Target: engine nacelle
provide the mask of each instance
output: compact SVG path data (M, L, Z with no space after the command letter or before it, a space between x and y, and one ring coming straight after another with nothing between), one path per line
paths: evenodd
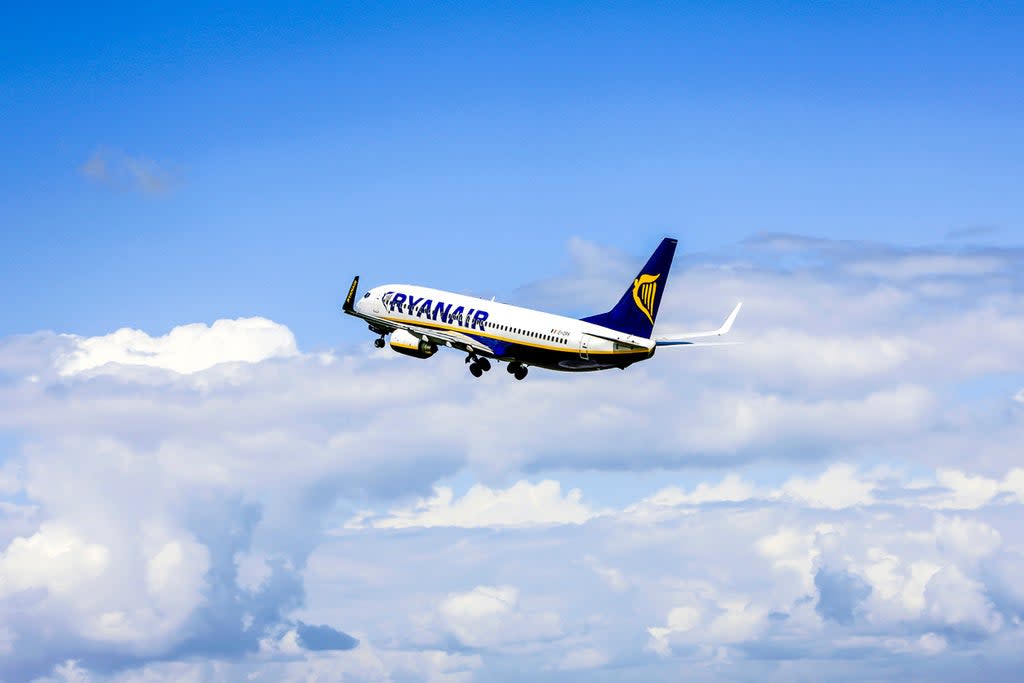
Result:
M418 358L428 358L436 353L438 347L433 342L425 341L405 330L396 330L391 334L390 345L393 350L402 354Z

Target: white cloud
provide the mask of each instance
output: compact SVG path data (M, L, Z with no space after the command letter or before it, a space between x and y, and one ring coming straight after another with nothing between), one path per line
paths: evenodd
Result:
M468 592L451 594L438 605L438 616L444 627L462 643L471 647L493 647L509 644L554 638L560 636L562 632L559 616L552 611L530 610L520 605L519 590L510 586L479 586Z
M756 490L754 486L748 482L743 481L738 474L728 474L717 484L702 482L697 485L692 493L687 493L676 487L672 487L661 490L648 499L652 504L673 506L686 504L695 505L718 502L740 502L754 497Z
M855 467L848 464L836 464L828 467L824 473L815 479L809 480L797 477L788 480L776 494L782 498L794 500L812 507L839 509L859 505L869 505L874 502L873 493L876 483L859 478Z
M650 648L661 655L668 655L674 646L716 646L737 644L757 639L768 626L768 610L751 602L748 598L735 596L720 598L712 594L694 594L689 596L688 603L674 607L669 611L664 626L649 627L647 631L651 637Z
M936 479L939 486L946 490L931 498L930 505L937 508L950 509L975 509L991 502L1001 493L1008 493L1024 503L1024 491L1019 487L1024 471L1016 468L1009 472L1002 481L980 475L973 475L957 470L940 469L936 474Z
M626 507L623 513L637 523L653 523L678 514L678 507L715 503L738 503L761 496L753 485L743 480L737 474L728 474L718 483L701 482L689 493L676 486L666 487L643 499Z
M927 604L926 613L929 618L936 620L939 624L964 627L986 633L992 633L999 630L1004 622L1002 618L985 596L984 587L980 582L965 576L957 566L951 565L936 572L927 583L924 595Z
M57 372L67 377L113 364L159 368L185 374L195 373L221 363L232 362L256 363L270 358L294 356L297 352L294 336L288 328L267 319L255 317L232 320L219 320L209 326L199 323L177 326L164 336L153 337L139 330L124 328L108 335L86 338L70 335L74 348L57 359Z
M571 490L563 498L559 482L547 479L534 485L523 479L505 490L496 490L480 484L473 485L460 499L454 499L452 488L436 487L434 497L419 500L413 507L392 510L388 516L370 521L371 526L382 528L398 528L446 526L468 528L480 527L523 526L554 524L581 524L596 514L586 505L581 502L582 494L578 489ZM350 522L351 527L367 522L365 516Z
M14 592L34 588L42 588L56 596L74 595L75 591L102 576L110 564L110 551L102 545L82 539L73 529L63 523L43 523L37 532L29 537L16 537L0 556L0 595L9 595Z
M689 493L675 486L664 488L625 509L625 513L638 521L652 522L675 514L674 508L713 503L741 503L747 501L787 501L811 507L838 509L859 505L872 505L875 501L872 493L879 487L878 483L849 463L837 463L829 466L823 473L812 479L796 476L789 478L777 489L760 488L736 474L728 474L719 483L701 482Z
M876 636L856 636L837 639L834 644L841 648L853 648L857 649L872 648L883 649L895 654L904 655L911 655L934 656L945 652L949 646L945 638L935 633L927 633L915 638Z
M940 635L933 633L927 633L905 645L901 643L897 646L893 644L889 645L891 651L899 653L903 652L918 653L929 656L939 655L948 648L948 642Z
M311 681L341 681L387 683L410 680L431 683L467 683L474 678L474 672L483 665L480 656L446 652L438 650L410 651L375 648L364 644L353 650L344 652L308 654L279 668L269 667L271 676L259 676L251 680L271 680L286 683L307 683Z
M950 518L940 516L936 519L935 532L936 541L941 548L955 554L971 558L978 558L991 554L1002 544L1002 538L998 531L983 522L958 516Z
M88 683L93 680L88 671L81 668L76 660L68 660L63 663L58 665L54 668L53 675L45 679L37 679L36 683Z
M209 565L207 549L186 535L169 534L166 530L142 529L141 558L127 558L123 552L84 539L74 529L61 522L45 522L33 536L14 539L0 557L0 595L37 588L46 590L42 598L45 611L58 614L83 636L100 641L146 644L157 642L177 629L203 600L204 578ZM134 560L133 565L126 568L122 562ZM134 578L132 568L139 572Z
M755 547L759 554L770 560L774 569L784 572L794 573L803 591L810 592L813 587L813 576L814 564L821 551L816 542L816 533L813 531L784 526L773 533L763 536L756 541Z

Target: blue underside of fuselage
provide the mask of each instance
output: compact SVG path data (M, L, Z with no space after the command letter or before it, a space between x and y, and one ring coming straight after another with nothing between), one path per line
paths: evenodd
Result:
M647 358L651 355L646 349L632 353L600 354L590 354L588 358L583 358L578 349L562 351L499 341L491 338L471 334L470 337L491 349L493 357L506 362L517 361L533 366L557 371L580 372L600 370L619 367L623 368L636 362Z

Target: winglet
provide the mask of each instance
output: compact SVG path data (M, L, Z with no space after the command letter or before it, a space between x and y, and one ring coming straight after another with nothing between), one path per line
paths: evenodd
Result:
M350 313L354 310L353 306L357 291L359 281L359 277L357 274L354 278L344 301L342 308L345 313Z
M694 339L721 336L729 332L742 306L742 301L735 306L721 327L713 331L684 334L671 337L660 337L655 340L657 346L685 345L694 344L689 340Z
M715 335L723 335L729 332L742 306L742 302L739 302L732 311L724 323L715 333Z

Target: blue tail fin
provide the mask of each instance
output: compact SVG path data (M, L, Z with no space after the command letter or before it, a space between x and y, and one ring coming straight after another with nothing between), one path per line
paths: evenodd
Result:
M605 313L584 318L584 321L643 338L651 338L655 320L666 285L677 242L674 238L665 238L621 298L614 308Z

